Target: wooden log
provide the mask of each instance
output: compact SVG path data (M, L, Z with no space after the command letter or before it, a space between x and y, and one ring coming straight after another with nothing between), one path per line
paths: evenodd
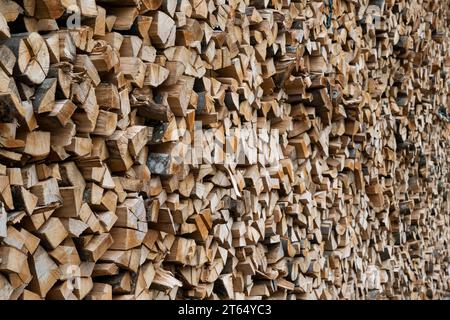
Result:
M53 249L55 248L67 237L68 233L64 226L58 218L50 217L41 227L37 232L38 235L41 239L45 245Z
M50 58L47 46L44 39L36 32L24 35L19 35L15 36L3 43L5 45L9 47L17 58L17 63L15 67L15 71L20 79L33 85L40 84L44 81L48 73L50 64Z
M33 101L33 106L34 110L38 113L50 112L53 110L53 106L55 99L57 79L53 78L49 78L44 80L42 84L40 85L35 93L35 98Z
M96 262L108 249L112 245L114 241L111 235L107 233L104 233L93 237L83 248L81 253L83 257L89 261Z
M115 113L110 112L102 110L100 110L98 115L97 120L96 126L93 132L93 134L104 136L109 136L113 134L116 129L118 115Z
M444 1L287 1L119 0L0 0L0 299L119 299L448 299L448 202L449 128L448 83L450 62L447 56L448 13Z
M37 204L38 200L38 198L23 187L21 186L14 186L12 189L12 193L14 200L14 204L16 209L24 209L28 215L32 214Z
M3 205L1 205L0 210L0 238L4 238L7 237L7 213Z
M157 11L152 14L152 21L149 32L150 38L153 44L158 48L165 48L173 46L175 43L175 35L176 27L172 18L168 15L162 11Z
M0 40L2 40L7 39L11 37L9 26L8 27L7 21L2 12L0 15Z
M44 206L49 205L55 203L61 203L61 196L60 196L58 184L55 178L50 178L39 182L32 186L30 190L31 193L38 197L38 206Z
M59 277L59 270L57 266L50 257L45 250L45 249L39 246L36 251L30 259L30 271L34 276L31 281L29 286L29 290L37 294L43 299L57 281Z

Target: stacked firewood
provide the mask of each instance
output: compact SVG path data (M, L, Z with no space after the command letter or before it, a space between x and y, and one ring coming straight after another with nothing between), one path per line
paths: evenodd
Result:
M450 99L450 50L449 33L450 11L448 1L420 0L226 0L0 0L0 299L438 299L450 293Z

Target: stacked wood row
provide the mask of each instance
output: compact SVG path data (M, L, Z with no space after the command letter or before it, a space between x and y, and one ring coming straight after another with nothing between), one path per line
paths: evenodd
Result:
M445 297L450 291L450 191L449 8L448 1L418 0L282 0L0 0L0 299L436 299Z

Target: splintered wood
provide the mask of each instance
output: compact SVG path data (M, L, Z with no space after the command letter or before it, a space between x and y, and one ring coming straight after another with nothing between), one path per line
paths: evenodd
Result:
M450 170L450 102L449 1L417 0L285 0L281 1L239 0L0 0L0 299L437 299L449 296L450 284Z

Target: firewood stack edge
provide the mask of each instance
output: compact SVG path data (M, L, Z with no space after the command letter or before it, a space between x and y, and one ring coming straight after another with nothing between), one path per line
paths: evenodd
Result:
M441 299L450 294L450 108L449 1L425 0L282 0L0 0L0 299L373 299Z

